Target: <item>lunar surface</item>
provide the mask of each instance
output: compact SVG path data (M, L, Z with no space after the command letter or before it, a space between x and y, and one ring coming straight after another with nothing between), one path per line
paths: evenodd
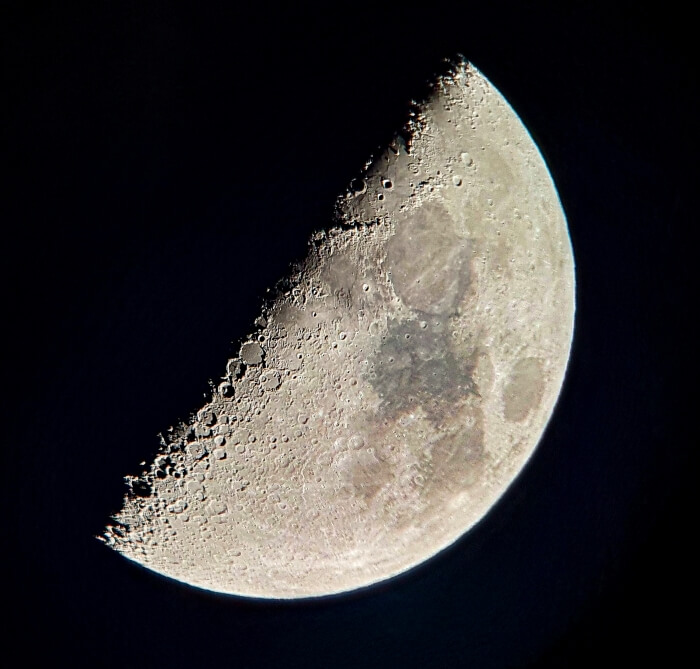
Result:
M338 199L333 225L310 239L308 254L271 292L248 336L212 391L211 400L187 421L167 430L156 458L140 476L130 477L123 505L100 539L126 557L164 575L201 588L252 597L287 598L320 596L363 587L406 571L450 545L480 520L510 485L535 449L558 398L569 354L574 316L574 273L572 251L562 207L544 161L517 115L490 82L469 63L459 58L437 80L428 99L414 105L409 123Z

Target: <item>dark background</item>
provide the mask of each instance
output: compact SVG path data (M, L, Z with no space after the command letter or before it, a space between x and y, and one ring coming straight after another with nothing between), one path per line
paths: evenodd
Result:
M318 12L259 6L253 13L196 2L187 10L137 2L3 5L3 116L2 249L4 411L2 546L7 565L3 597L17 666L168 667L554 667L628 666L641 660L679 666L694 633L683 605L695 601L691 591L696 478L685 420L692 409L683 376L691 373L690 320L691 229L697 224L695 127L697 86L691 63L690 19L668 5L618 4L614 12L586 2L566 10L556 5L429 3L415 11L399 4L349 5ZM425 565L380 587L324 600L280 604L226 597L181 586L126 561L94 540L122 499L122 477L155 453L158 433L196 408L256 315L264 292L303 254L310 232L329 223L333 201L375 149L389 140L442 58L459 52L474 62L520 113L550 166L567 214L577 266L577 318L572 358L560 401L534 458L500 502L474 531Z

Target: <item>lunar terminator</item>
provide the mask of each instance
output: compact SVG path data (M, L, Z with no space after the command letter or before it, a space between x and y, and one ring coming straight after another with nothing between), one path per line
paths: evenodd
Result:
M533 141L508 103L475 67L459 58L438 78L429 97L415 107L408 125L338 200L333 226L312 236L307 258L280 282L207 403L190 420L166 432L160 453L140 477L127 477L130 491L101 539L121 554L155 571L199 588L252 597L289 598L321 596L366 586L411 569L454 542L484 516L512 482L534 450L551 415L562 384L571 343L574 309L574 266L565 217L549 173Z

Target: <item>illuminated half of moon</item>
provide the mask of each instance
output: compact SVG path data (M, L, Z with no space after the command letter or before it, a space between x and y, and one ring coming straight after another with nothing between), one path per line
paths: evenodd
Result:
M508 103L481 73L465 60L456 60L436 82L429 98L414 107L407 127L338 200L334 225L312 237L307 258L279 283L209 401L190 420L167 431L157 458L139 477L128 477L124 504L100 538L129 559L182 582L218 592L265 598L318 597L366 586L411 569L454 542L484 516L514 480L537 445L560 392L570 349L574 310L574 267L566 222L553 182L534 142Z

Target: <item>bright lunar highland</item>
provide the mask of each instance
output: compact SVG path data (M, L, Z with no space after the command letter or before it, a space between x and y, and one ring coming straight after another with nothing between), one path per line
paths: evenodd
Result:
M486 514L517 476L540 440L560 391L570 350L574 312L574 265L565 216L543 158L515 112L489 81L469 63L459 58L437 79L430 95L412 108L409 123L338 199L333 224L311 238L307 257L278 284L205 405L187 421L166 431L159 454L140 476L129 478L123 507L107 527L101 540L128 558L159 573L200 588L251 597L292 598L321 596L367 586L410 569L456 541Z

